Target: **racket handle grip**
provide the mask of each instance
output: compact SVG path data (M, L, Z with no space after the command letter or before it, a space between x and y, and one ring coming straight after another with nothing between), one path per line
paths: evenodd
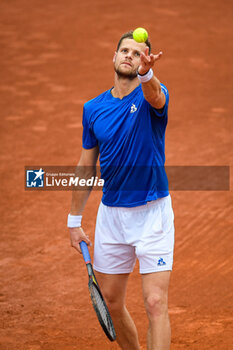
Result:
M83 256L84 260L86 264L91 262L91 258L89 252L88 247L86 243L87 242L82 241L80 242L80 246Z

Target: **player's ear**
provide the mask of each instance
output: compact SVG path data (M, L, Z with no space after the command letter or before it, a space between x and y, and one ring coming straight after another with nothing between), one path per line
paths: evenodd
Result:
M113 59L113 63L115 63L117 52L115 52L114 55Z

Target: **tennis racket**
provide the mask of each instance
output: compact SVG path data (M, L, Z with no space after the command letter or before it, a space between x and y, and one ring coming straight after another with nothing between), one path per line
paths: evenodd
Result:
M89 278L88 286L93 306L98 318L100 324L106 335L109 339L110 341L114 341L116 339L116 335L112 320L106 304L103 297L98 285L97 281L95 277L91 262L91 260L89 252L87 245L83 240L80 244L80 245L84 260L86 264L87 269Z

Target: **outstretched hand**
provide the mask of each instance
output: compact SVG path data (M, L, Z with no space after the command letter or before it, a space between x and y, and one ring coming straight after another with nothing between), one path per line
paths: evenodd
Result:
M138 73L141 75L142 75L146 74L149 70L149 69L153 67L155 62L156 61L160 59L162 55L162 51L155 55L151 53L150 55L148 46L145 50L145 52L141 52L140 57L141 62L138 69Z

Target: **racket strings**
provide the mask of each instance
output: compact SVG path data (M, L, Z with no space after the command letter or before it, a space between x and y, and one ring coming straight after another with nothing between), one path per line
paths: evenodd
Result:
M110 316L105 303L98 290L95 286L96 285L92 284L90 290L91 298L93 302L94 307L97 309L103 322L110 333L114 338L115 333L111 320Z

